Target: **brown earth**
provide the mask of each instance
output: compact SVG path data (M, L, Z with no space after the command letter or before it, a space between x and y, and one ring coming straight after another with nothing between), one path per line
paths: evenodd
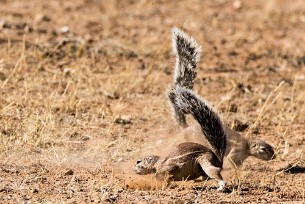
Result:
M293 201L300 203L305 202L305 166L303 150L305 146L304 128L305 74L305 5L302 0L288 1L282 0L258 1L205 0L172 1L166 0L147 1L124 0L72 0L61 1L57 0L44 1L38 0L0 0L0 134L1 138L0 189L1 203L87 203L92 202L137 203L277 203ZM175 26L181 28L194 37L202 46L202 54L194 89L218 110L225 122L242 131L243 135L260 138L275 146L277 157L274 161L266 162L251 158L246 161L238 173L226 165L223 174L231 192L216 192L217 182L199 180L173 183L169 185L155 181L152 177L134 175L131 171L132 165L139 156L156 153L165 154L171 146L180 142L179 129L172 118L165 94L165 89L172 79L174 59L171 49L171 28ZM284 171L290 166L290 171Z

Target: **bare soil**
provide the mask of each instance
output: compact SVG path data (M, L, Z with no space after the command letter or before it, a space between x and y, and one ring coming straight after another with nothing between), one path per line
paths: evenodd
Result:
M34 0L0 0L0 188L1 203L171 203L305 203L305 164L304 160L305 134L305 105L305 5L302 0L288 1L282 0L258 1L246 0L196 0L180 1L158 0L153 1L117 0L52 0L48 1ZM156 181L153 177L133 175L131 167L139 156L158 153L165 154L173 145L183 141L179 135L180 130L172 118L165 91L172 78L175 59L171 49L171 30L175 25L194 37L203 48L194 90L212 104L221 114L224 121L247 137L257 137L273 145L277 154L277 159L267 162L249 157L237 173L225 163L223 174L229 188L228 192L216 192L217 183L213 181L195 180L168 184Z

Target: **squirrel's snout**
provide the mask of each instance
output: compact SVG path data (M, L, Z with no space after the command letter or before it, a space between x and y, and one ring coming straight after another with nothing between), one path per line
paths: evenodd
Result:
M133 172L137 174L140 174L141 171L140 170L136 164L132 169Z

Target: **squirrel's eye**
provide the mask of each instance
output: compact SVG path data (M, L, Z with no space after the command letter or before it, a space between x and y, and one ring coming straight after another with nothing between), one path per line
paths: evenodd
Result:
M137 164L141 163L141 160L137 160L136 163Z
M256 148L257 146L257 144L255 142L253 145L252 143L252 148Z

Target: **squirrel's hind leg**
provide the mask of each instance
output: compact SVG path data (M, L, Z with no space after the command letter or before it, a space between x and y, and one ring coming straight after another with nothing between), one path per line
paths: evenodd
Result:
M218 187L217 191L223 191L226 185L226 183L223 179L221 175L221 172L222 168L220 167L215 166L213 163L215 163L209 155L205 154L203 155L198 157L197 160L197 161L200 165L202 169L206 174L209 178L214 179L218 182L219 187Z

